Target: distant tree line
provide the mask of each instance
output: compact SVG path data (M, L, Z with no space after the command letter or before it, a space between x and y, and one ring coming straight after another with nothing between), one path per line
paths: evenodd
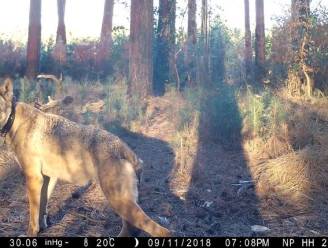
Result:
M65 10L66 0L57 0L58 23L55 41L41 45L41 0L30 0L30 8L28 38L26 49L26 62L20 60L20 54L25 51L17 49L8 58L8 62L0 64L0 72L11 70L32 80L41 72L69 75L78 80L85 79L103 79L114 75L116 70L127 77L129 83L128 92L143 98L149 95L163 95L170 85L181 91L186 87L204 86L210 87L227 79L227 71L235 71L236 76L235 81L261 87L267 83L287 79L287 86L294 92L303 92L308 95L312 95L315 88L320 86L326 71L322 56L315 52L314 45L323 50L327 48L325 41L316 30L325 29L324 13L318 14L310 11L310 0L291 0L291 15L274 27L271 35L266 37L264 17L264 0L254 0L256 13L256 25L254 37L251 32L249 11L250 1L244 0L245 28L243 35L228 30L218 13L214 13L207 0L188 0L186 4L187 30L176 29L177 7L177 0L159 0L158 17L155 25L153 0L131 0L130 25L130 33L128 37L122 28L113 26L114 0L105 0L104 4L102 24L99 39L94 41L77 40L67 43L65 20ZM1 42L0 47L14 50L10 42ZM199 9L201 17L200 29L197 29L197 15ZM241 67L236 60L240 51L243 59ZM244 40L241 49L238 43L241 36ZM113 33L119 34L113 39ZM230 54L233 48L235 55Z

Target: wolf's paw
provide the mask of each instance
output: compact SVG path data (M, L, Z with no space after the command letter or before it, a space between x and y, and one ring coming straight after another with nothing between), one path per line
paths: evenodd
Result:
M45 214L40 222L40 231L42 231L48 228L48 216L46 215Z

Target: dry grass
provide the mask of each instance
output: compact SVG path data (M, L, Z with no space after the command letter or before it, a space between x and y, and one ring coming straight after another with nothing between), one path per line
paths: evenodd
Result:
M293 152L275 159L256 164L251 167L252 173L256 182L256 187L258 195L265 200L264 204L270 202L269 199L273 199L277 203L275 207L279 206L282 207L284 212L291 212L297 210L310 210L316 201L324 198L328 199L328 184L327 180L328 170L328 152L327 147L312 146L308 146L297 152Z
M244 136L244 148L250 159L250 170L256 183L256 188L259 199L260 198L263 209L270 209L279 216L293 215L303 212L311 212L317 205L324 204L328 198L328 185L327 181L328 173L328 124L328 100L324 98L317 98L307 99L288 95L286 92L280 92L277 96L279 100L284 105L287 116L286 120L279 126L278 131L266 131L269 135L265 137L255 136Z
M171 172L170 179L170 186L172 190L176 195L182 199L184 199L189 190L192 178L194 180L196 179L192 177L199 173L193 173L194 171L195 161L197 153L199 140L198 138L198 134L199 116L195 115L193 122L185 126L182 130L178 131L171 142L175 151L175 163L174 167ZM201 175L201 172L198 174Z
M256 185L256 189L261 206L265 209L273 210L280 216L309 211L318 203L322 203L327 196L328 183L324 180L328 177L328 101L323 98L309 100L278 94L269 99L265 94L263 98L255 96L252 104L257 104L254 112L249 111L242 116L243 120L241 132L244 144L244 151L249 160L249 169ZM200 117L203 124L211 120L198 109L201 95L193 92L183 95L171 89L164 97L147 99L144 105L132 109L127 101L126 86L122 81L117 84L109 85L92 84L88 88L84 85L74 86L66 84L64 88L67 94L73 96L74 101L71 107L64 110L64 115L80 123L90 124L92 119L101 125L116 119L131 130L167 142L173 150L174 154L169 186L171 191L182 200L190 190L190 185L195 178L203 176L205 167L199 166L196 172L194 168L199 150ZM11 154L4 150L0 150L0 166L17 165ZM101 103L100 113L97 113L88 120L85 115L93 112L87 107L87 103ZM254 109L250 102L241 98L241 109ZM239 116L238 112L230 111ZM251 119L247 114L252 113ZM211 111L218 110L214 107ZM92 222L91 218L88 222Z

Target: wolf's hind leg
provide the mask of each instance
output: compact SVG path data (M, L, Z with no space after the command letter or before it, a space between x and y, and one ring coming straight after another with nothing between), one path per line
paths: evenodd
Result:
M137 237L140 233L140 229L137 228L130 224L126 221L122 219L122 228L118 236L121 237Z
M47 218L47 208L48 202L50 198L52 192L56 184L57 180L57 178L53 177L50 178L50 177L43 175L43 184L41 190L40 207L39 216L39 220L40 230L43 230L47 228L48 227Z
M133 168L131 164L124 160L117 160L113 161L110 161L108 165L104 165L99 176L100 185L113 210L123 219L123 227L120 235L134 235L136 228L144 231L153 236L170 236L169 230L159 225L147 216L137 203L137 179Z

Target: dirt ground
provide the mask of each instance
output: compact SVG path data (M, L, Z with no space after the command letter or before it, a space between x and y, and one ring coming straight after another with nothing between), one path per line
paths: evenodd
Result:
M322 209L312 213L303 213L292 216L276 216L270 215L270 209L262 210L261 203L252 187L238 194L239 188L233 185L241 180L252 180L248 167L248 160L242 151L227 151L219 144L202 142L198 144L197 156L191 172L192 184L188 188L184 198L177 196L170 181L175 162L175 153L165 138L170 133L169 122L163 122L163 117L159 114L154 116L152 121L138 134L129 132L125 130L117 130L117 135L131 146L145 163L143 180L139 190L139 196L140 204L144 211L156 221L172 230L176 236L250 236L255 235L250 228L254 225L262 225L271 229L263 235L274 236L305 236L328 235L328 230L326 214ZM56 187L49 203L49 215L50 227L39 235L44 236L114 236L118 234L121 227L121 220L109 207L98 185L93 184L85 190L67 183L60 182ZM0 236L16 236L26 233L28 222L28 203L25 190L25 183L23 175L18 167L12 167L10 171L0 177Z

